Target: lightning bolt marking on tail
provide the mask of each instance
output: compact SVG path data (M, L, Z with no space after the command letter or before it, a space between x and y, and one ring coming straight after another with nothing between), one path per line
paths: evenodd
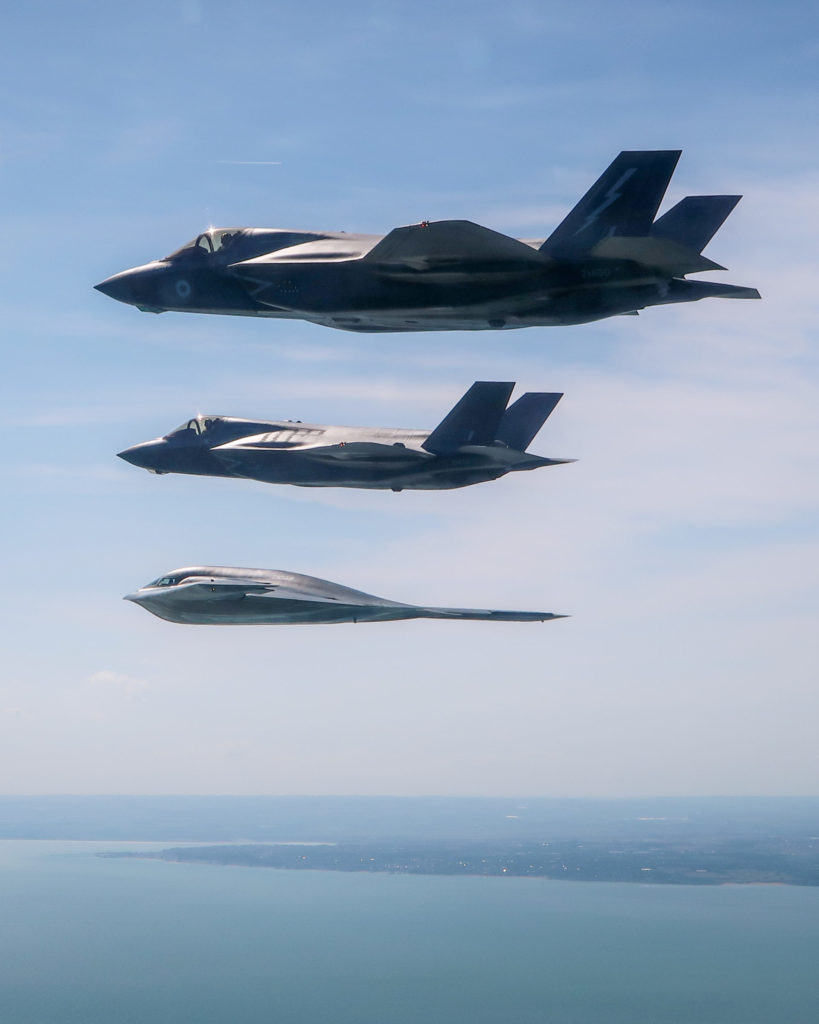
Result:
M597 221L600 214L619 199L622 195L621 189L630 178L635 174L637 169L635 167L631 167L623 173L617 181L605 192L603 201L587 215L586 219L579 229L575 231L572 237L575 237Z

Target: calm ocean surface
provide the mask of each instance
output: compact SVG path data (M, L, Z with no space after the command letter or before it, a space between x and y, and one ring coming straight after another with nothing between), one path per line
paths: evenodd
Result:
M94 851L159 847L166 844L0 841L0 1020L5 1024L263 1024L526 1024L530 1022L630 1024L817 1024L819 1009L819 889L780 887L671 887L553 882L544 880L425 877L284 871L95 858Z

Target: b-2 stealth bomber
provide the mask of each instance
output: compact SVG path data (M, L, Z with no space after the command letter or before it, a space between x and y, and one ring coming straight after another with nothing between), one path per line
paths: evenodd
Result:
M452 489L499 478L508 473L575 461L542 457L527 453L527 449L563 394L527 392L507 408L514 382L475 382L433 432L402 429L328 426L289 421L265 422L214 416L197 416L162 438L135 445L118 454L123 460L157 474L174 473L244 478L267 482L312 487L332 486L377 489Z
M183 624L296 624L389 621L418 618L504 621L545 621L566 616L553 613L429 607L404 604L384 599L316 578L286 571L205 566L176 569L125 597L162 619Z
M103 293L147 312L181 311L306 320L329 327L360 332L396 332L501 329L586 323L615 315L635 314L648 306L695 301L706 297L759 298L757 289L709 281L688 281L688 274L725 269L701 253L741 197L728 195L688 196L655 220L681 151L623 151L546 240L518 240L469 221L448 220L398 227L385 236L339 232L249 228L210 228L167 257L112 276L95 287Z

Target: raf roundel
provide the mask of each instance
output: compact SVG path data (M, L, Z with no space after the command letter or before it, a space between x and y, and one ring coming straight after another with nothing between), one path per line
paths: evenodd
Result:
M191 296L191 287L188 281L184 279L181 279L176 282L175 289L177 294L181 299L186 300Z

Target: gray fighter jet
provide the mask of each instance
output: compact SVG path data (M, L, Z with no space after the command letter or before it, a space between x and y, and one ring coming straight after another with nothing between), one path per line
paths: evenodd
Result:
M138 444L119 453L119 458L156 474L173 473L246 478L268 482L317 487L334 486L379 489L451 489L495 479L508 473L575 461L546 458L526 453L526 449L563 395L559 393L525 393L507 409L514 382L475 382L433 432L380 428L327 426L288 421L259 422L225 417L197 416L162 438Z
M392 332L499 329L586 323L614 315L633 314L647 306L694 301L705 297L760 298L756 289L709 281L689 281L687 274L726 269L700 254L741 197L737 196L688 196L655 221L655 217L681 151L623 151L546 240L518 240L465 220L428 222L397 228L385 236L257 228L210 228L167 257L115 275L95 286L103 293L148 312L181 311L301 319L334 328L362 332Z
M160 618L184 624L282 624L387 621L422 618L503 621L543 621L565 617L554 613L428 607L404 604L380 598L323 580L286 571L202 566L174 570L126 597Z

